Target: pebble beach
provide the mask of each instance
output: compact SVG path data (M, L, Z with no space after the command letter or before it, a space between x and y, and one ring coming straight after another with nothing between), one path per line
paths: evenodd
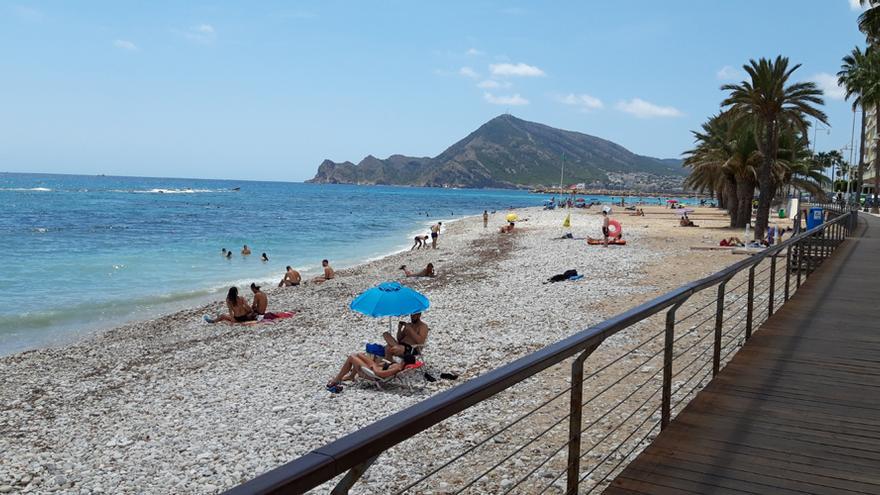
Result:
M690 245L717 245L719 239L734 234L721 210L698 208L690 215L700 228L680 228L674 210L646 206L646 217L632 217L617 207L612 216L622 223L627 246L588 246L582 239L559 239L566 231L578 238L600 235L601 217L595 208L571 210L571 228L561 227L567 211L549 211L533 208L513 210L519 217L514 234L498 234L508 210L493 214L486 229L480 217L469 217L446 224L437 249L408 250L337 272L338 278L321 285L263 289L269 296L269 311L296 311L293 318L250 326L205 323L201 316L225 310L221 302L115 328L62 347L39 349L0 358L0 493L157 493L200 494L218 493L417 402L566 337L684 283L709 274L742 259L728 252L690 251ZM338 395L323 388L349 354L363 349L366 342L379 342L389 320L372 319L347 309L350 301L363 291L386 280L397 280L429 297L432 306L422 317L431 330L425 356L432 374L454 373L458 380L420 381L415 387L388 385L382 391L369 384L348 386ZM556 378L526 381L520 394L503 394L401 444L382 456L353 491L366 494L401 486L388 481L413 471L412 459L419 458L417 472L463 450L496 424L504 424L554 389ZM444 493L448 482L467 476L467 464L452 474L441 473L416 489L420 493ZM419 270L432 261L439 276L433 278L405 278L399 266ZM575 268L584 277L576 282L545 283L550 276ZM502 475L481 489L490 493L510 485ZM610 349L638 337L638 327L633 334L602 345ZM331 487L324 485L315 493L327 493ZM431 446L428 460L424 458L426 444Z

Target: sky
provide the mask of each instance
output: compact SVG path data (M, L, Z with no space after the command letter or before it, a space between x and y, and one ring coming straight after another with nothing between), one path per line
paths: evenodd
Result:
M490 119L504 113L555 127L583 132L613 141L639 154L665 158L678 157L693 144L691 132L718 110L724 95L719 86L743 79L742 65L752 58L785 56L802 65L793 78L814 81L825 91L830 128L816 127L816 151L840 149L850 145L853 113L834 77L843 56L865 41L857 29L858 0L774 0L627 2L591 1L519 2L465 1L417 2L392 1L248 2L156 1L0 2L0 171L299 181L311 178L323 159L358 161L369 154L382 158L395 153L433 157Z

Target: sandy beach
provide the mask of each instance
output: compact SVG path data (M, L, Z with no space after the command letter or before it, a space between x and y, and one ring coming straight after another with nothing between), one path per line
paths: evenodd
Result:
M719 209L699 208L690 216L701 228L680 228L674 210L646 206L647 217L633 217L617 207L613 216L623 224L627 247L587 246L583 240L557 239L568 230L576 237L598 236L602 219L595 208L571 211L572 229L560 226L568 211L515 210L522 220L512 235L497 234L507 210L495 213L485 230L478 216L450 223L440 237L439 248L400 253L338 272L339 277L325 284L267 289L270 311L297 311L294 318L252 326L208 325L201 316L222 311L222 302L112 329L67 347L37 350L0 358L0 493L218 493L385 416L574 333L648 299L742 259L727 252L689 250L694 245L716 245L722 237L743 234L726 229L728 220ZM398 280L428 296L432 306L423 318L431 330L426 356L434 376L445 370L459 375L458 380L421 381L415 389L391 385L380 391L372 386L350 386L335 396L323 387L349 354L363 349L365 342L378 342L389 321L372 319L348 310L348 303L361 292L385 280ZM568 378L564 369L546 380L529 380L514 394L503 394L387 452L356 487L357 494L386 488L385 482L404 472L418 472L436 465L551 393ZM445 482L481 468L476 462L451 474L440 474L417 491L444 493ZM439 276L431 279L404 278L399 265L418 270L433 261ZM544 284L548 277L572 268L585 276L579 281ZM643 329L633 328L632 334L602 345L600 354L637 338ZM482 488L489 493L506 484L502 476Z

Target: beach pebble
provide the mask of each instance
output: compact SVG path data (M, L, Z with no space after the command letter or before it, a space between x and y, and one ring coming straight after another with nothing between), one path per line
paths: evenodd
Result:
M338 270L339 277L324 284L285 288L266 288L271 310L298 311L296 317L252 326L209 325L200 318L223 311L223 301L93 334L78 343L0 358L0 404L11 405L0 419L0 427L16 436L0 437L0 493L21 492L187 494L219 493L393 413L567 337L654 296L663 290L703 276L734 260L685 250L703 233L679 232L669 220L657 220L649 231L634 228L622 217L628 246L605 248L576 240L559 240L563 211L516 210L530 221L517 224L518 233L501 237L493 223L501 224L501 210L484 230L481 218L467 217L450 223L439 238L439 249L405 251L357 267ZM351 493L386 493L440 465L569 386L571 362L567 360L456 415L383 453ZM412 386L389 384L379 391L373 383L345 384L342 394L330 394L324 387L349 354L380 340L390 320L374 319L348 310L349 301L365 290L385 280L398 280L428 296L432 306L423 316L431 331L424 358L436 382L427 383L421 374L413 375ZM450 493L504 458L568 412L567 394L421 484L418 492ZM585 399L626 373L634 376L584 408L584 427L646 378L662 365L662 356L640 365L660 348L649 346L584 384ZM566 441L566 422L495 470L479 487L487 492L504 491ZM663 326L661 317L610 337L585 361L585 376ZM514 491L526 493L565 470L565 453L558 455ZM573 211L571 232L577 237L597 234L601 221L594 211ZM597 443L633 410L628 408L587 430L583 437ZM438 278L404 278L398 267L420 268L430 261L437 265ZM580 281L543 284L550 276L574 268L585 277ZM610 440L586 456L593 461L603 458ZM460 375L456 381L439 378L443 371ZM675 392L682 397L694 384ZM5 473L27 473L19 479ZM554 486L565 488L564 476ZM330 492L326 485L314 493Z

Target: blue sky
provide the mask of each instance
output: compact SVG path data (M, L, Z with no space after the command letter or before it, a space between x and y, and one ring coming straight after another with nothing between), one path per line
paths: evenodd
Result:
M323 159L358 161L369 153L382 158L394 153L432 157L491 118L507 111L521 118L610 139L640 154L675 158L692 144L691 131L719 108L722 84L742 77L739 67L750 58L782 54L803 65L795 74L800 79L816 80L828 91L826 109L833 129L818 132L817 151L849 145L852 113L832 79L842 56L863 41L855 26L858 13L850 0L773 0L629 2L589 1L555 2L495 2L476 0L432 2L175 2L0 2L0 171L284 180L307 180Z

